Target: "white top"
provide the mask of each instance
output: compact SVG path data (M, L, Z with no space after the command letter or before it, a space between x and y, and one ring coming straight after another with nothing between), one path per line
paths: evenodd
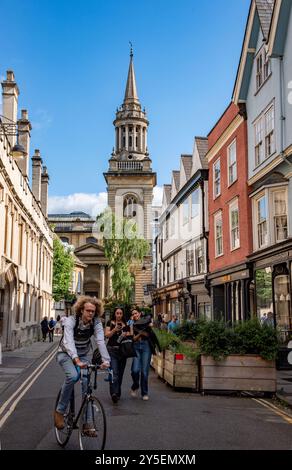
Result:
M64 328L64 333L62 341L63 350L61 346L58 348L58 352L64 352L64 348L68 355L73 359L78 357L78 355L74 339L75 316L68 317L64 317L67 319L63 322ZM99 320L94 322L94 337L96 341L98 348L102 358L103 362L110 362L110 357L106 347L105 342L104 333L101 321ZM63 317L62 316L61 321Z

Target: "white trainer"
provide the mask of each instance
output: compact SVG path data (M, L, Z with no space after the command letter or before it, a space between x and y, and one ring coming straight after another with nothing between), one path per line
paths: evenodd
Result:
M142 400L147 401L149 400L149 396L148 395L144 395L143 397L142 395Z
M136 398L137 398L138 394L136 390L132 390L131 388L130 393L131 397Z

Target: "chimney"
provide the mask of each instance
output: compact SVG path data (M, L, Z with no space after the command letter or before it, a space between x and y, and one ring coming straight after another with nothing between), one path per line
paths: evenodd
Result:
M32 158L32 191L37 201L40 202L41 200L41 182L42 164L42 160L40 156L40 152L37 148L34 155Z
M21 119L18 120L18 143L23 146L27 155L22 159L19 160L18 165L24 177L28 177L29 173L29 163L30 141L30 132L32 128L30 121L28 119L28 114L27 110L21 110Z
M43 168L43 172L41 176L41 205L42 211L46 218L47 218L48 214L48 190L49 180L49 176L47 172L47 168L45 165Z
M10 123L12 120L16 125L17 115L17 105L18 101L19 91L18 87L15 81L14 72L12 71L7 71L7 75L6 79L2 83L2 94L3 110L2 112L4 117L3 120L4 123ZM16 144L16 135L12 136L8 136L8 139L12 147Z

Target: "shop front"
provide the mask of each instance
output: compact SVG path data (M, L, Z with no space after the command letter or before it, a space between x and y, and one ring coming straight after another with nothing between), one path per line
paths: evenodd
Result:
M182 283L173 283L161 288L154 290L152 296L155 308L154 312L156 318L159 312L163 317L166 322L170 321L174 313L178 317L179 321L182 321L182 308L180 299L180 295L182 287Z
M191 315L193 315L195 319L199 318L203 318L209 320L211 319L211 299L209 295L209 292L207 288L204 279L199 281L198 280L194 281L190 280L189 285L189 289L191 297Z
M270 322L279 330L283 344L287 344L292 338L292 315L291 302L292 280L292 249L278 255L259 260L255 260L254 265L255 293L255 303L257 316L263 322Z
M210 283L211 297L211 311L212 319L233 323L240 321L246 320L250 317L253 307L253 296L252 271L249 264L242 264L219 272L213 273L208 276L208 279Z
M278 330L280 337L281 344L277 364L278 369L292 369L287 360L288 354L287 344L292 340L292 306L291 302L292 286L292 248L291 243L286 242L281 246L277 246L264 251L252 257L254 273L254 296L255 312L262 323L271 324Z

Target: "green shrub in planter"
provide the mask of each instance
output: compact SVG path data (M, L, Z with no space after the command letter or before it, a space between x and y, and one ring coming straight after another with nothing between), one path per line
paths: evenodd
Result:
M199 335L206 324L206 320L202 319L199 319L195 321L188 321L184 322L175 329L175 334L183 341L195 341Z
M275 360L277 356L279 345L278 333L273 326L265 325L262 325L257 318L238 324L234 327L235 338L235 342L233 346L233 352L239 354L256 354L267 360Z
M202 354L213 357L217 361L231 354L256 354L267 360L276 360L279 344L277 331L271 326L263 325L256 319L252 319L244 322L239 323L232 327L227 326L224 322L216 321L210 321L203 327L199 336L198 341Z
M176 344L180 343L180 339L174 334L165 330L160 330L154 327L154 331L158 340L161 350L162 351L166 350L169 347Z

